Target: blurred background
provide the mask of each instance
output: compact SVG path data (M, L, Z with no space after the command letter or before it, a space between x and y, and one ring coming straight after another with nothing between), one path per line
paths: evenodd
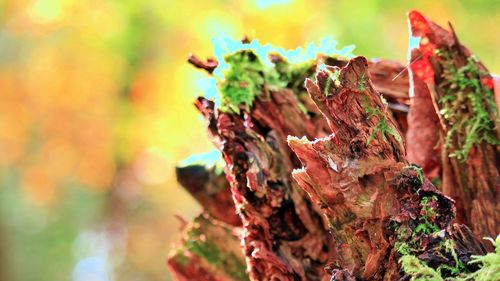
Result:
M294 48L330 35L339 43L338 47L356 44L355 54L406 61L408 36L405 11L416 8L442 25L452 21L462 42L475 52L492 71L500 73L500 37L497 32L500 21L500 1L456 0L385 1L256 0L239 1L221 0L86 0L0 0L0 280L22 281L59 280L93 281L170 280L165 263L171 245L179 239L177 214L192 219L201 209L175 181L174 168L177 162L193 153L209 151L212 147L205 135L204 125L191 103L202 92L208 77L185 62L191 51L201 57L210 56L214 48L212 39L222 37L241 38L245 35L288 48Z

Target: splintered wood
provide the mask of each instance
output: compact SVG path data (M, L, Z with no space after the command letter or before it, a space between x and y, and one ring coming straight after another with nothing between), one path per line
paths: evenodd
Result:
M322 55L305 64L294 66L278 54L268 53L272 68L261 65L258 56L249 48L227 56L235 65L222 94L230 95L219 108L212 100L201 97L194 103L206 122L208 135L226 163L222 170L198 164L177 167L178 182L203 206L205 212L184 228L184 237L167 262L176 280L406 280L419 277L423 280L452 280L447 278L466 278L481 268L479 262L469 263L475 256L483 255L492 247L481 242L483 236L495 237L500 231L500 147L500 127L498 108L495 97L497 81L471 52L459 42L453 29L445 30L413 10L409 15L411 35L421 40L413 47L408 68L394 61L366 59L360 56L351 59ZM191 55L188 62L212 75L220 64L214 59L203 60ZM252 88L251 97L245 96Z

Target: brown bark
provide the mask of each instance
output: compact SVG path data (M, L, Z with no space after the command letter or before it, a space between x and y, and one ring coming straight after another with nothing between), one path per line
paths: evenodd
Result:
M443 83L431 84L428 72L437 73L444 70L430 55L423 56L422 50L413 57L411 65L414 96L410 104L408 93L408 74L400 64L387 61L368 61L361 56L348 61L319 56L316 64L325 63L325 68L311 64L309 71L289 73L292 78L285 87L268 87L264 71L251 73L254 78L264 81L252 104L241 105L238 112L217 110L213 102L199 97L195 104L206 120L209 136L224 157L226 180L205 167L186 167L178 169L178 179L212 216L232 224L215 240L222 241L241 222L241 242L249 279L255 280L410 280L401 263L405 257L411 257L440 272L443 277L456 277L458 272L471 272L478 268L468 263L472 255L482 255L486 251L466 226L451 223L455 218L454 201L437 190L417 166L410 165L406 157L404 135L407 135L409 161L419 163L430 178L443 178L444 191L449 191L459 167L469 168L465 182L469 184L472 177L491 175L498 178L491 160L484 168L477 157L485 157L484 151L496 150L483 143L472 149L466 166L448 157L448 147L442 147L444 137L436 131L446 133L447 123L439 115L438 88L447 82L446 77L434 76ZM168 261L178 280L231 280L226 273L219 272L225 263L207 263L211 258L199 252L190 251ZM218 64L215 60L202 61L191 56L190 63L211 73ZM194 241L211 241L204 238L213 230L200 228L196 231L198 239L184 239L184 244ZM485 187L498 188L498 183L484 182L479 184L477 198L486 199ZM285 61L277 55L271 55L278 72L288 69ZM224 217L224 212L235 207L240 219ZM461 201L459 216L465 214L463 194L458 194ZM492 210L489 204L479 207L479 212ZM302 81L316 71L315 80L306 79L305 88ZM220 225L215 219L206 219L206 224ZM436 29L436 39L448 35ZM442 149L446 157L436 157ZM247 51L242 55L256 56ZM447 44L457 39L453 36ZM453 189L452 196L460 189ZM246 82L238 86L245 88Z
M200 204L204 210L214 218L218 220L234 226L241 226L241 221L236 212L231 193L228 181L226 179L224 173L215 170L217 169L216 165L209 167L199 164L191 164L193 165L179 166L176 169L177 180Z
M198 99L197 106L208 121L208 128L214 142L223 152L227 165L226 174L232 186L232 192L244 224L244 245L251 277L255 280L268 280L274 278L285 280L317 280L326 277L323 266L330 254L330 238L316 209L295 186L290 176L292 170L299 165L287 146L286 139L287 135L296 135L312 137L326 135L327 125L316 107L311 102L290 89L283 89L278 91L267 91L258 96L250 113L242 115L214 111L211 102L203 99ZM393 86L392 79L405 68L395 62L379 61L371 64L373 72L380 86L394 103L407 100L408 85L407 78L403 74ZM317 61L345 66L345 62L331 58L320 57ZM302 101L308 112L306 116L298 106L298 98ZM281 60L277 56L272 59L278 64ZM407 114L399 108L400 114ZM297 77L302 80L306 77ZM299 92L302 87L299 83Z
M373 60L369 63L368 68L369 76L376 91L380 93L387 101L389 111L396 122L400 131L404 134L408 129L407 115L408 115L410 101L409 92L409 78L407 69L398 62L387 60Z
M409 78L407 68L400 63L396 61L381 59L374 59L369 62L369 76L375 88L388 102L390 111L396 121L399 128L402 132L406 132L408 125L406 117L409 109L410 100L409 95ZM211 74L219 63L213 58L209 58L204 61L193 55L189 55L188 62L197 68L204 69L207 73ZM316 65L323 63L332 66L344 67L347 63L347 60L328 56L318 55L315 65L311 65L311 73L315 71ZM307 96L297 94L297 98L302 102L309 112L318 113L316 107ZM297 88L302 89L303 82L306 77L302 77L295 81ZM284 61L279 55L273 55L271 60L277 63ZM321 120L321 117L316 118Z
M471 255L484 253L482 246L474 240L466 226L450 226L454 216L453 201L439 192L427 179L420 178L415 169L408 165L403 144L395 125L370 81L363 78L367 76L367 60L358 56L342 69L331 67L317 73L315 81L305 80L310 95L329 123L332 133L327 137L310 141L304 138L289 138L288 143L302 163L303 168L293 171L294 178L315 203L321 206L323 213L329 224L335 245L329 268L336 280L395 280L403 276L398 264L399 253L394 247L396 243L418 244L409 254L417 256L432 267L436 268L443 264L453 264L452 257L437 245L447 240L453 240L455 251L461 254L460 258L467 262ZM422 231L424 222L435 230L441 230L439 236ZM339 77L335 82L332 77Z
M434 158L436 143L440 144L442 152L442 191L456 200L458 221L471 226L477 237L489 236L494 238L500 231L500 196L500 149L498 140L500 139L500 123L494 99L487 97L493 95L493 79L484 66L472 56L471 52L460 43L451 27L449 31L440 27L417 12L409 12L409 18L412 36L421 38L418 49L412 50L411 77L415 86L415 97L428 96L425 103L414 103L411 108L418 114L430 114L429 120L420 117L421 124L425 123L430 125L423 131L414 131L419 129L418 123L410 130L408 139L411 149L410 158L427 170L439 163ZM435 137L423 141L412 137L416 135L440 136L439 143ZM429 99L431 100L436 113L429 111ZM478 140L472 143L469 150L465 148L474 137ZM422 152L418 157L413 150L421 147ZM418 87L423 81L427 87ZM465 125L472 119L474 124ZM437 117L440 121L440 125L436 122Z
M226 175L231 185L234 200L243 222L243 245L251 280L320 280L324 274L321 265L325 263L329 255L329 243L328 234L322 223L321 218L293 185L290 176L294 161L286 144L286 134L290 130L304 134L313 129L308 124L307 116L299 110L297 103L277 102L272 103L264 100L256 101L257 116L254 120L247 116L243 117L235 114L214 111L212 102L199 98L197 105L211 126L215 125L217 130L210 130L212 137L223 153L226 164ZM279 120L297 120L296 127L280 127L283 123ZM281 97L296 98L291 91L284 90ZM269 109L260 111L261 106ZM277 96L271 93L270 98Z
M439 134L440 127L439 123L439 119L436 113L427 85L421 80L413 76L413 96L411 99L411 104L408 115L408 130L406 135L407 143L407 158L409 162L417 164L422 168L425 175L431 179L441 178L441 151L442 141Z

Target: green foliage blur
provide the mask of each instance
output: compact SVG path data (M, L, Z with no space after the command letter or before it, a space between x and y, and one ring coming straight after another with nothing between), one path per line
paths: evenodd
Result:
M475 0L365 1L333 0L252 0L240 1L218 0L88 0L0 0L0 280L22 281L59 280L89 281L170 280L165 263L170 247L179 237L176 213L190 220L200 211L199 205L175 182L174 168L176 163L193 153L200 153L213 149L204 132L204 125L191 103L207 86L207 75L185 63L190 52L203 57L210 56L214 49L212 39L222 37L241 38L245 35L286 48L295 48L331 35L342 46L356 44L355 54L406 61L408 42L406 11L416 8L440 24L452 23L460 39L494 72L500 73L500 38L497 34L500 20L500 1Z

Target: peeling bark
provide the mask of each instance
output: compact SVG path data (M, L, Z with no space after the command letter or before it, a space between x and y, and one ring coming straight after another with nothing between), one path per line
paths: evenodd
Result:
M414 277L407 266L423 266L445 278L461 277L478 269L477 264L468 264L472 255L485 255L485 248L467 226L453 223L456 215L455 202L449 195L458 200L458 222L468 223L476 233L498 233L498 178L498 147L484 142L472 145L466 162L449 156L461 143L460 136L452 138L452 146L444 146L453 123L438 113L443 109L440 101L447 87L452 89L443 57L433 53L437 46L448 53L458 70L465 66L470 53L459 44L454 33L447 32L413 12L410 16L413 35L423 37L418 50L412 52L412 60L408 69L396 62L372 60L357 57L349 61L322 56L305 68L294 68L278 55L269 55L275 69L260 68L252 51L244 50L233 62L249 63L232 73L232 84L226 83L226 93L233 94L230 107L217 109L213 101L199 97L195 104L205 119L210 139L222 153L226 165L224 170L226 178L203 166L178 167L178 179L215 219L203 217L201 224L210 227L191 227L183 242L184 246L169 259L169 265L178 280L242 280L236 278L244 273L228 273L230 259L220 253L236 250L234 231L240 232L243 255L234 260L245 259L248 279L254 280L409 280ZM192 56L189 62L211 74L219 63L212 58L205 62ZM474 61L472 66L479 70L478 88L489 87L491 77L479 62ZM193 241L203 242L204 247L213 240L217 241L214 251L194 250ZM477 106L468 104L459 114L470 117ZM443 180L441 193L428 179ZM239 218L224 215L235 207ZM493 119L491 104L482 104ZM219 242L226 240L232 245L229 250ZM471 222L471 215L483 220L477 224ZM205 253L215 252L218 262ZM409 98L409 76L413 95ZM233 226L221 224L218 220L225 221Z
M419 120L430 125L424 132L418 132L418 123L409 133L409 137L416 134L440 136L439 143L435 137L422 141L418 139L410 139L412 150L420 147L423 153L418 156L412 152L409 157L428 171L442 162L442 191L456 200L458 222L470 225L477 237L489 236L494 238L500 231L500 157L500 121L496 104L492 96L494 83L493 78L481 62L474 58L469 50L460 44L451 26L449 31L440 27L417 12L409 12L409 18L412 37L420 37L420 42L417 49L412 50L411 77L415 86L415 97L427 97L425 103L415 103L412 109L416 112L430 114L429 120ZM436 161L433 155L436 146L443 151L441 161ZM430 98L436 113L429 112L429 99ZM422 86L420 81L424 82L426 87ZM435 122L437 117L441 123Z
M423 81L416 77L412 76L413 80L413 95L410 108L408 115L408 130L406 135L407 143L407 158L409 162L417 164L422 168L425 175L431 179L440 179L442 171L441 156L442 138L440 138L439 130L440 130L439 120L427 86Z
M241 221L236 212L229 185L223 173L217 172L215 166L209 167L198 164L193 164L186 166L178 166L176 169L177 180L200 204L204 210L210 214L214 218L218 220L234 226L241 226Z
M396 243L409 243L419 246L408 250L431 267L437 268L442 264L452 264L450 253L446 254L439 246L444 241L453 240L453 251L459 252L461 260L468 260L471 254L485 253L483 247L474 239L467 227L450 225L454 217L453 201L439 192L434 186L406 161L404 147L399 133L379 95L369 80L362 79L367 76L367 61L362 57L356 57L344 68L329 67L317 73L315 81L306 80L306 86L312 99L328 121L332 134L327 137L310 141L305 138L289 138L288 143L302 163L303 168L294 171L293 177L315 203L321 206L323 213L329 224L335 245L333 258L329 267L334 280L394 280L403 276L397 259L401 255L395 247ZM438 235L424 229L431 226Z
M331 255L328 231L317 212L317 207L312 205L291 179L291 171L299 165L287 145L286 140L287 135L296 135L312 137L326 135L327 125L316 107L307 99L302 98L297 92L285 88L278 91L265 91L257 97L251 112L240 115L215 111L211 102L203 99L198 99L197 106L207 121L209 133L216 146L223 152L227 165L226 174L232 187L233 196L243 221L245 231L243 244L252 280L270 280L275 277L284 280L316 280L327 278L322 267ZM372 71L380 86L394 103L407 100L408 82L403 74L394 86L390 80L405 68L394 62L379 61L372 63ZM320 62L332 63L345 66L345 62L321 57ZM299 101L303 103L309 114L304 113L298 106ZM279 62L280 57L273 57L274 62Z
M256 110L261 106L269 108L253 120L248 116L241 116L234 114L215 111L211 102L200 98L196 104L207 120L210 128L212 124L216 126L216 131L210 130L212 137L223 153L226 164L226 175L231 185L234 200L243 222L243 245L251 280L320 280L324 274L321 265L325 263L329 255L329 239L320 217L311 205L293 185L289 174L294 166L290 151L286 145L285 134L291 131L307 134L307 116L298 109L297 103L291 104L285 103L281 104L284 111L279 111L280 104L270 103L261 100L257 101ZM283 114L282 120L299 120L295 127L282 127L279 118L269 118L278 113ZM293 99L292 93L283 90L283 95Z

